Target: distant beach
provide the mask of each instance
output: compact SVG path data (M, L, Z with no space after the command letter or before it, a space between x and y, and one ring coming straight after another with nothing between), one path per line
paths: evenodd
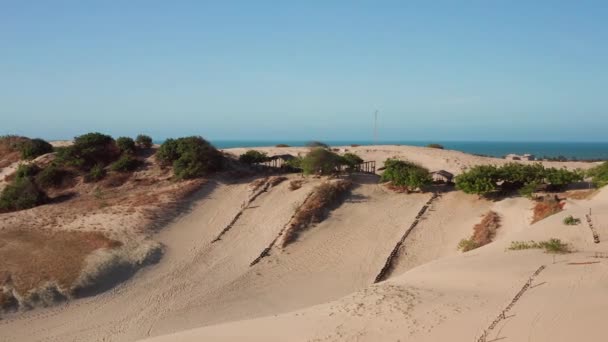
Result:
M502 157L510 153L519 154L532 154L538 157L549 157L553 158L561 156L571 159L585 160L598 159L608 160L608 142L489 142L477 141L473 142L461 141L380 141L376 143L371 141L351 140L342 140L338 141L322 141L332 146L345 146L354 144L361 145L400 145L425 146L431 143L438 143L442 145L447 149L460 151L468 153L496 157ZM212 140L212 143L218 148L222 149L240 147L265 147L274 146L278 144L285 144L296 147L304 146L308 141L296 140Z

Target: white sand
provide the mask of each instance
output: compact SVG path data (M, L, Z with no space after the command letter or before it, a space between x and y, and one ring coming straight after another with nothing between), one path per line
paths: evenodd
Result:
M395 244L430 194L392 194L367 177L360 177L351 197L325 221L301 235L298 241L283 250L274 247L269 256L252 268L249 264L277 234L306 195L320 180L309 178L301 189L291 192L286 181L257 198L218 243L210 243L231 220L251 193L248 184L225 184L213 181L206 185L204 198L195 204L192 210L154 237L165 245L167 252L159 265L143 270L132 279L107 293L58 306L9 316L0 321L0 341L131 341L155 337L150 341L404 341L475 341L510 301L539 266L547 266L502 322L490 332L488 340L505 337L507 341L571 341L581 337L586 341L605 341L605 328L600 320L608 314L608 259L589 258L597 251L608 251L608 189L587 200L569 201L565 211L529 226L530 201L518 198L491 202L457 192L448 193L438 200L406 241L395 271L388 281L372 286L372 282ZM388 157L397 156L418 162L431 169L443 169L457 173L465 167L481 163L501 163L505 161L428 148L387 146L351 148L368 160L382 161ZM463 255L455 249L458 241L471 235L473 227L489 209L496 210L504 221L494 243ZM553 236L573 244L577 253L553 257L540 251L504 251L513 240L544 240ZM590 207L600 235L606 238L595 245L585 223L575 227L564 226L561 221L565 215L572 214L583 219ZM550 163L557 166L589 168L588 163ZM305 149L267 149L273 153L296 153ZM600 261L590 265L568 265L576 261ZM246 149L233 149L233 154Z

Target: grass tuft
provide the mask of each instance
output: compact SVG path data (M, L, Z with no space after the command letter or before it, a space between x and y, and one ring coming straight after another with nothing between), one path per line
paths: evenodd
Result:
M544 249L548 253L563 254L571 252L570 248L568 244L564 243L559 239L555 238L551 238L550 240L537 242L532 240L533 241L512 241L511 246L507 249L512 250L540 249Z

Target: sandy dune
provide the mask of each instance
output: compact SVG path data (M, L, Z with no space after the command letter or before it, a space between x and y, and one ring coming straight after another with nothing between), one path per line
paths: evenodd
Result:
M506 341L570 341L582 336L588 341L605 341L604 330L599 319L608 313L608 252L608 200L608 190L603 190L589 200L568 200L565 211L530 226L531 201L513 197L494 203L454 191L443 194L432 206L406 240L388 281L372 285L387 256L431 194L398 194L388 191L371 176L359 176L350 196L323 222L308 230L283 250L276 247L257 265L250 267L250 263L276 236L292 215L294 209L321 180L308 177L301 189L290 191L288 181L271 188L244 207L254 193L248 182L228 183L218 180L209 181L193 203L191 212L184 214L154 237L165 246L166 254L158 265L144 269L128 281L108 292L54 307L5 316L0 322L0 341L131 341L146 339L153 341L296 341L404 341L473 341L480 337L539 267L546 266L508 313L488 334L487 341L502 337ZM382 160L395 156L416 161L431 169L444 169L457 173L465 167L480 163L500 163L505 161L467 155L459 152L400 146L366 147L350 148L368 160ZM501 215L502 225L493 244L463 254L456 249L459 240L471 235L473 227L489 209ZM504 251L513 240L545 240L554 236L570 243L577 252L554 257L539 250ZM607 238L596 245L586 223L573 227L562 225L563 217L571 214L583 219L590 210L598 234ZM238 221L216 242L211 243L241 210ZM589 163L550 163L559 166L588 168ZM304 149L285 149L269 149L273 153L299 153ZM232 149L230 153L240 153L246 149Z

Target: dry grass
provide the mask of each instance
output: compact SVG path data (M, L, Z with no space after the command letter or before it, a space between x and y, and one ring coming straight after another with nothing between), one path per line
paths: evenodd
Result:
M293 191L297 190L301 188L304 182L303 180L291 180L289 184L289 190Z
M397 193L406 193L406 194L410 192L407 186L399 186L395 185L391 182L387 182L386 185L387 189L388 189Z
M351 189L352 183L350 180L337 180L339 181L326 182L318 186L314 189L312 194L297 210L283 236L282 243L282 248L295 241L300 233L309 227L324 220L331 209L338 204L347 192Z
M533 209L533 218L532 223L535 223L544 219L549 216L553 215L562 211L565 203L553 198L545 199L536 203Z
M0 138L0 168L6 167L20 160L21 154L17 147L19 144L29 140L28 138L17 136L4 136Z
M287 180L288 178L284 176L273 176L275 177L271 177L269 180L270 187L274 187Z
M83 269L86 257L97 249L106 248L112 249L121 246L120 242L110 239L98 232L92 232L29 230L15 230L0 233L0 280L0 286L10 286L23 296L32 290L39 288L47 283L53 283L66 292L78 277Z
M472 250L491 243L496 233L496 231L500 226L500 218L498 214L493 211L489 211L484 217L480 223L474 226L474 232L471 238L461 240L458 247L464 252Z

